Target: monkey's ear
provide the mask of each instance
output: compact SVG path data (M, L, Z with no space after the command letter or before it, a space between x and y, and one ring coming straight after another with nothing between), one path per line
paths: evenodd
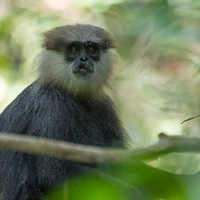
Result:
M100 43L101 46L103 50L106 50L112 48L117 48L116 42L114 40L110 40L108 41L104 41Z

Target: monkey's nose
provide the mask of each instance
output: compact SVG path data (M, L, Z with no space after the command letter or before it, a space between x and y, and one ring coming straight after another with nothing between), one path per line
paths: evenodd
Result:
M83 62L85 62L89 59L86 57L82 57L79 59Z

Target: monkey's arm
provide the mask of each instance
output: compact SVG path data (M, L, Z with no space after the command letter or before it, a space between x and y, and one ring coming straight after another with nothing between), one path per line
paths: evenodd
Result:
M39 190L36 185L35 176L33 166L34 156L32 156L16 152L10 151L6 151L1 150L0 153L0 199L7 200L34 200L30 198L34 193L36 199L40 194ZM32 114L34 108L34 104L33 97L31 91L32 86L29 86L4 110L0 116L0 132L26 134L26 130L30 123L31 122Z
M110 98L111 97L106 96L103 101L103 107L99 116L101 116L100 120L102 120L102 123L106 123L106 125L104 127L105 138L108 143L109 146L110 146L109 144L113 144L113 146L118 147L125 147L128 139L128 137L122 125L121 124L121 120L120 122L119 117L116 109L114 104Z

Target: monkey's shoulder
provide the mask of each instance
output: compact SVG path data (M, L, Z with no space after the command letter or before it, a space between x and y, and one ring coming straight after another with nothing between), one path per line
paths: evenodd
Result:
M77 112L83 112L87 111L92 113L100 111L106 112L107 110L111 111L116 109L111 99L107 95L103 95L99 100L87 99L83 97L78 99L69 94L68 92L61 89L53 86L50 84L38 87L38 83L36 81L23 90L6 108L0 116L0 118L5 114L9 113L13 115L22 116L28 115L32 113L37 113L38 109L42 109L42 110L47 112L47 110L57 112L67 110L72 112L76 111Z
M24 131L25 127L27 127L30 122L32 118L32 115L31 115L34 108L34 99L32 93L32 91L33 85L31 85L25 89L8 105L0 115L0 131L11 132L15 133L19 133Z

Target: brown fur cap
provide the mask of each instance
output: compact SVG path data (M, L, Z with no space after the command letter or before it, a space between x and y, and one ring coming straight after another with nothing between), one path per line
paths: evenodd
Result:
M60 50L64 47L69 43L75 41L80 41L84 42L88 41L97 42L103 45L104 49L115 48L116 48L115 42L111 35L106 31L102 28L99 27L86 24L76 24L74 25L69 25L57 27L52 30L45 33L44 36L44 42L43 47L49 50Z

